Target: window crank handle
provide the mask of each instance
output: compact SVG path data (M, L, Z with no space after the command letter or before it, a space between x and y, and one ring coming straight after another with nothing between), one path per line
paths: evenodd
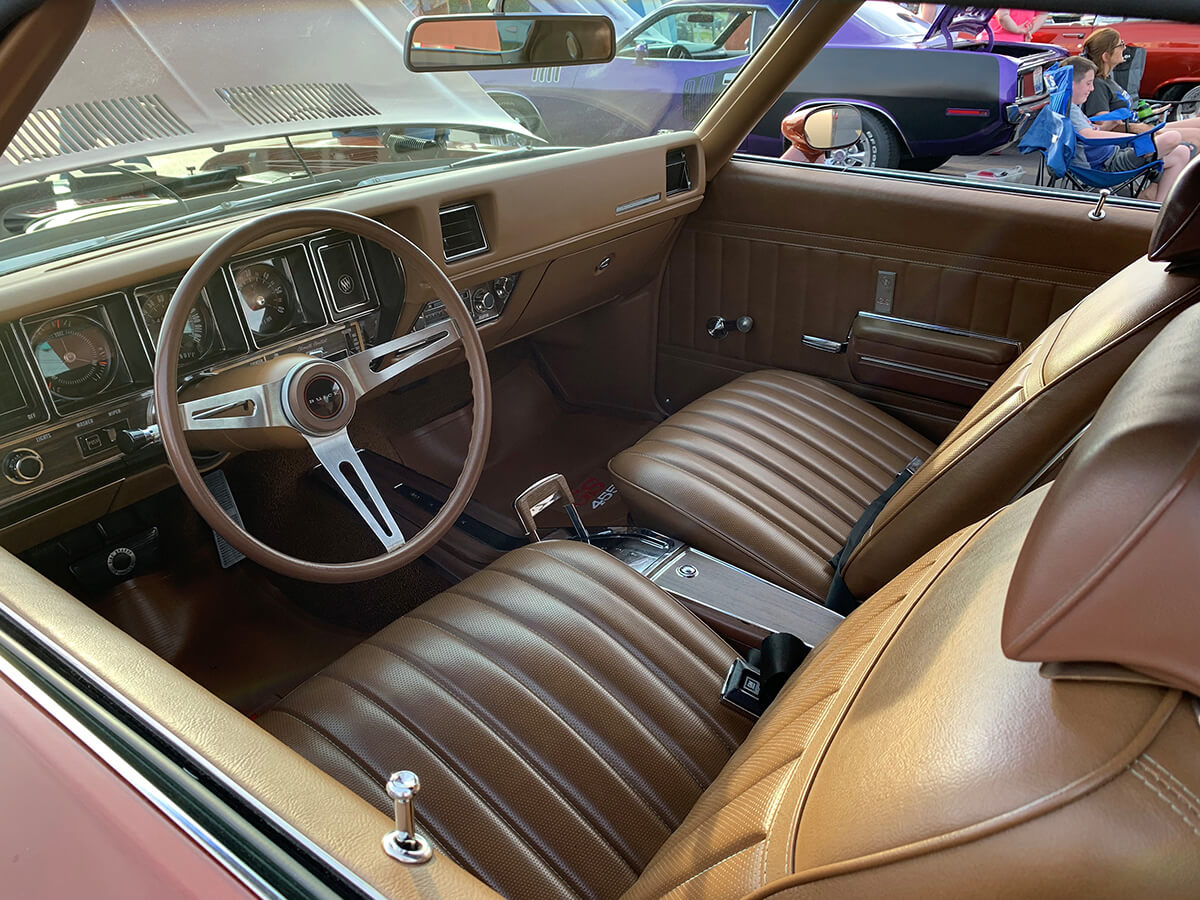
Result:
M715 316L707 320L705 328L709 335L715 339L719 340L727 336L731 331L735 330L743 334L749 333L755 324L752 317L748 315L743 315L734 320L728 320L721 316Z

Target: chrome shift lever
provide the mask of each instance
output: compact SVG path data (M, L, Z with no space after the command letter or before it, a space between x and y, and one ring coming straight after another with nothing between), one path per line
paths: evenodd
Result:
M590 536L578 512L573 495L568 483L562 474L554 474L535 483L520 494L514 502L514 508L523 527L531 542L538 542L542 540L536 528L535 519L539 513L557 503L562 504L571 523L579 538L586 543L590 543Z
M426 862L432 857L432 847L425 838L416 833L414 805L416 795L420 788L419 779L415 773L405 770L391 774L386 786L388 796L394 800L396 829L383 837L383 846L388 855L406 864L418 864Z

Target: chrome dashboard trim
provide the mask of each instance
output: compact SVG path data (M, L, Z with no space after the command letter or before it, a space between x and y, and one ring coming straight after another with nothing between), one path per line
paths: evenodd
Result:
M629 201L616 206L615 213L618 215L656 203L662 199L662 193L655 193L641 198Z
M212 857L235 878L256 895L267 900L286 896L274 888L172 800L41 688L35 681L20 670L4 654L0 652L0 675L8 680L37 706L163 815L170 822Z
M326 867L371 900L387 899L359 876L289 823L131 701L61 645L51 640L0 598L0 613L44 651L57 659L87 681L93 688L130 719L136 722L162 742L170 746L194 767L216 782L318 860ZM10 662L0 653L0 671ZM98 743L96 736L85 728L85 734ZM281 896L272 889L268 897ZM111 753L111 748L101 743Z

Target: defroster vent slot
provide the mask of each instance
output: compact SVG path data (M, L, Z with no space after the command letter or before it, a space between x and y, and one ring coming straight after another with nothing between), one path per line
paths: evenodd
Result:
M469 203L443 209L439 212L441 224L444 253L446 261L452 261L484 252L489 249L477 208L474 204Z

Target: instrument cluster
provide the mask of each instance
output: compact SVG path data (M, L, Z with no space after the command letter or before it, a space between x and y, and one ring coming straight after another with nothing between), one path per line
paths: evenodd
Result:
M68 481L121 458L115 441L119 430L146 426L156 348L167 309L183 273L170 279L139 285L4 324L0 328L0 508L55 483ZM188 316L178 358L181 379L248 363L284 352L301 352L336 360L363 348L385 329L392 333L404 295L404 271L395 257L376 245L345 234L327 232L232 259L207 285ZM0 513L0 525L14 517ZM381 305L380 296L396 299Z

